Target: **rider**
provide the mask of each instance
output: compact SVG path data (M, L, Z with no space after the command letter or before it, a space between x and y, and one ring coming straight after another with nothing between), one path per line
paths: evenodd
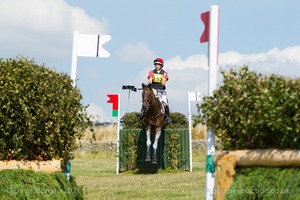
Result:
M162 103L164 107L164 111L163 111L166 115L167 116L165 121L168 122L170 122L169 115L169 110L168 101L166 95L166 87L165 85L169 78L168 77L168 73L162 69L164 64L164 62L162 58L157 58L153 61L154 63L155 69L150 71L149 72L147 77L148 79L148 83L151 84L155 94L159 99ZM143 118L144 110L142 109L141 113L138 115L141 120Z

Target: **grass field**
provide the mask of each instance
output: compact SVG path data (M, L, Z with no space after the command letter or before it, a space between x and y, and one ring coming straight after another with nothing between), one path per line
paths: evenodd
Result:
M193 159L193 172L186 172L182 171L176 172L167 172L163 170L159 170L157 174L135 174L131 172L121 173L116 176L116 161L114 157L110 155L105 156L94 154L84 156L80 155L75 155L75 159L72 162L71 174L76 177L77 184L83 187L86 199L165 199L205 199L205 193L203 189L205 188L205 158L202 156L198 156Z
M100 153L98 154L75 154L75 158L72 161L71 173L76 179L77 184L83 187L86 199L90 200L97 199L153 199L205 199L205 153L198 150L193 151L193 172L180 171L174 172L175 171L158 170L158 172L154 174L136 174L132 172L121 173L116 176L116 159L113 155ZM82 141L102 141L111 142L116 141L116 127L113 126L95 128L94 133L87 131ZM192 139L204 139L206 127L198 126L192 129Z

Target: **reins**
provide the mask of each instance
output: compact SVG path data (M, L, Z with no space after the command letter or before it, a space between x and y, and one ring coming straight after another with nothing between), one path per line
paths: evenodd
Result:
M152 91L148 94L155 97L154 98L152 97L150 98L155 99L155 100L154 104L152 101L149 101L149 106L148 110L158 103L159 103L162 105L160 106L164 106L162 104L159 100L154 93L152 89L149 89ZM160 110L159 114L158 114L155 116L150 116L152 120L154 120L160 116L163 115L161 109ZM159 92L158 90L157 92Z

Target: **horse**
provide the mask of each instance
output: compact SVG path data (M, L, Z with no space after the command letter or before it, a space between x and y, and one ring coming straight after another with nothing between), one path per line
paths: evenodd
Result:
M165 112L163 112L164 109L162 104L159 99L155 95L153 91L152 86L151 84L146 85L142 83L142 108L144 111L144 119L143 117L142 122L146 130L147 142L146 140L147 149L145 161L150 162L151 161L150 154L151 139L150 135L153 127L155 130L155 139L153 145L153 150L152 163L157 163L157 153L158 141L160 137L162 129L164 125L165 117Z

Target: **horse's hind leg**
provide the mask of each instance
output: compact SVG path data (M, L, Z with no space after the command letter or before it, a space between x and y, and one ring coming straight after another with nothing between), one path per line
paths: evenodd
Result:
M161 133L161 127L157 128L155 130L155 140L153 145L154 153L153 151L152 163L157 163L157 153L158 141L160 137Z
M151 127L147 127L146 133L147 139L146 146L147 144L147 149L145 161L148 162L152 161L151 160L150 155L151 138L150 137L151 131Z

